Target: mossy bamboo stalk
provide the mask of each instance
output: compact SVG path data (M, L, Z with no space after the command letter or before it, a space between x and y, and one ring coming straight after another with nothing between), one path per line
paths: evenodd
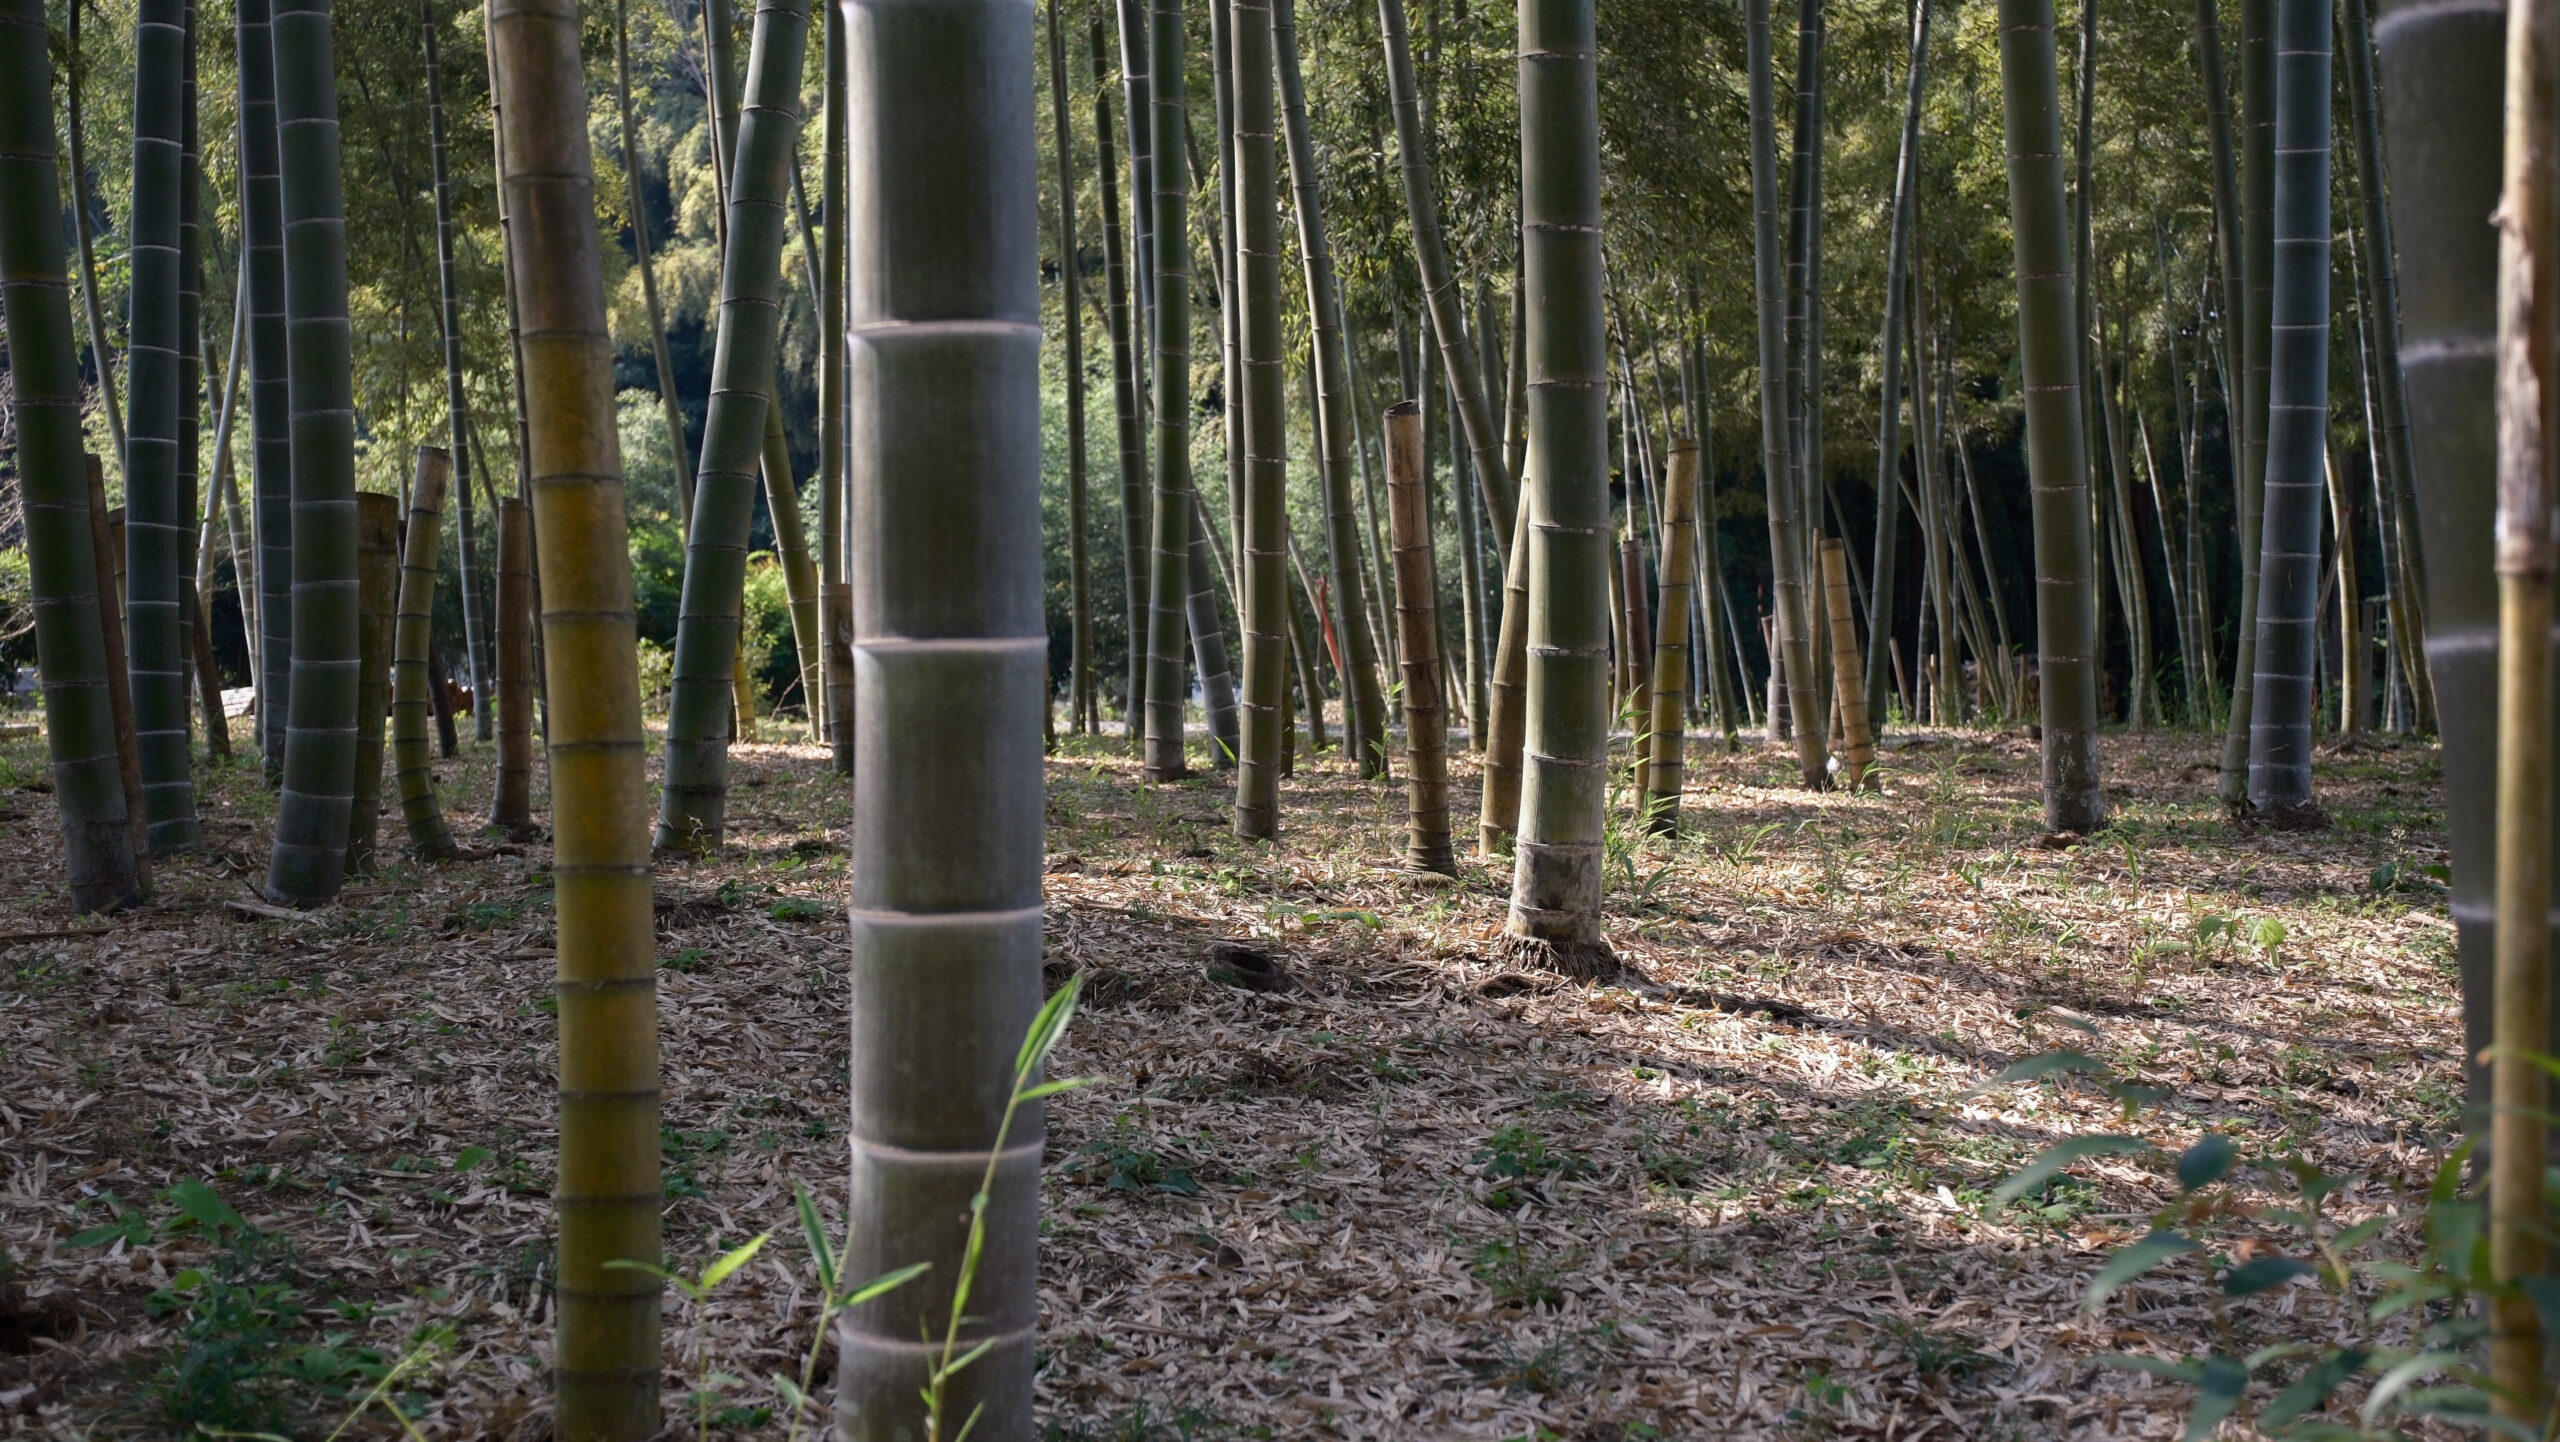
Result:
M532 557L534 541L527 502L517 497L500 497L496 504L496 625L494 666L499 757L488 827L506 834L523 834L530 829L531 754L530 673L532 666ZM505 764L510 754L521 758L514 764Z
M1580 976L1611 976L1619 968L1600 927L1609 730L1606 595L1610 529L1607 456L1607 365L1602 303L1595 15L1593 0L1523 0L1518 9L1523 243L1528 304L1539 323L1529 335L1529 575L1524 770L1506 942L1522 958Z
M493 737L487 658L487 622L482 610L482 572L466 442L469 420L463 376L460 278L456 262L453 191L434 0L421 0L421 26L429 117L439 276L439 322L443 345L450 458L458 516L458 580L467 676L472 694L475 735L484 743ZM646 237L640 234L637 248L657 339L662 385L668 370ZM616 5L616 33L627 161L631 149L627 78L628 58L620 5ZM639 195L635 164L629 195ZM645 231L634 200L635 230ZM678 467L679 486L687 471Z
M2332 217L2330 195L2332 25L2329 0L2278 0L2274 152L2273 267L2267 437L2249 766L2249 810L2270 825L2303 825L2321 818L2312 794L2311 743L2322 563L2320 526L2325 490Z
M1228 27L1232 49L1237 304L1245 490L1242 553L1244 664L1242 759L1237 789L1236 833L1248 839L1273 840L1279 831L1278 782L1282 760L1288 628L1292 618L1288 589L1286 360L1280 244L1277 118L1271 0L1233 0ZM1310 710L1321 707L1321 689L1308 686Z
M1447 765L1447 723L1438 632L1437 587L1423 459L1421 407L1407 399L1387 409L1381 430L1386 449L1388 505L1399 626L1403 708L1407 734L1407 838L1405 864L1415 869L1455 875L1456 867L1450 831Z
M847 1442L922 1438L920 1329L948 1327L977 1191L1006 1109L1017 1045L1040 1006L1042 795L1039 713L1046 701L1047 646L1041 584L1037 167L1031 6L980 0L926 6L855 0L848 7L854 418L852 471L859 759L854 788L851 978L851 1278L927 1261L926 1275L846 1315L838 1328L837 1434ZM981 1351L949 1388L948 1417L978 1417L972 1436L1031 1437L1042 1118L1036 1102L1014 1117L986 1194L984 1240L957 1346Z
M185 629L182 616L182 558L192 509L181 492L179 421L187 388L180 363L195 343L181 333L182 235L187 38L186 7L178 0L143 0L136 13L127 364L133 402L124 446L127 493L125 623L146 824L154 857L190 850L202 843L192 788Z
M428 728L432 713L430 659L444 492L452 469L450 456L441 448L422 445L418 449L402 551L393 658L391 713L394 768L403 821L412 853L432 861L452 856L456 848L437 796L431 762Z
M309 907L333 899L343 881L355 763L359 610L354 459L355 425L333 40L333 0L274 0L270 12L280 164L291 429L292 682L281 799L266 891L278 903Z
M2052 0L1999 0L2004 112L2035 542L2045 825L2050 831L2087 834L2100 828L2106 813L2098 752L2096 610L2076 320L2072 312L2070 231L2065 219ZM1950 548L1951 565L1962 565L1960 549Z
M1768 0L1745 0L1754 220L1754 268L1765 480L1772 553L1771 597L1779 650L1774 670L1784 675L1792 714L1816 713L1802 502L1791 422L1785 259L1780 242ZM1820 725L1794 726L1800 784L1817 789L1827 784L1827 740Z
M1693 643L1691 595L1695 566L1699 447L1693 439L1675 438L1670 445L1665 485L1664 550L1659 611L1652 652L1652 704L1645 769L1646 789L1641 803L1645 830L1654 835L1676 836L1685 777L1685 728Z
M401 565L399 550L399 498L369 491L357 495L359 586L359 660L357 686L358 712L347 846L347 868L354 872L372 871L378 841L385 740L385 718L390 699L395 624Z
M1323 210L1296 32L1294 0L1274 0L1275 41L1290 177L1315 359L1318 417L1318 471L1322 482L1334 585L1343 624L1346 741L1365 780L1384 774L1385 701L1379 675L1379 643L1366 611L1359 525L1353 506L1353 450L1357 424L1341 317L1336 269Z
M54 86L42 0L0 0L0 195L0 300L10 340L10 412L17 440L14 458L33 601L35 642L43 686L46 745L72 908L80 913L120 910L140 899L117 732L90 503L89 463L81 449L81 379L73 335L52 114Z
M711 401L705 421L675 649L665 780L654 844L660 852L697 852L717 848L723 836L727 780L726 718L735 694L747 534L766 441L780 303L785 206L807 32L807 0L759 0L745 104L726 203L727 235Z
M555 1435L567 1442L631 1442L659 1428L659 1280L647 1270L608 1267L618 1259L655 1267L660 1258L658 1058L644 764L632 584L613 394L613 346L607 326L575 0L491 0L489 15L508 165L501 178L517 228L508 259L520 294L530 455L526 467L542 553L556 909L560 1095Z

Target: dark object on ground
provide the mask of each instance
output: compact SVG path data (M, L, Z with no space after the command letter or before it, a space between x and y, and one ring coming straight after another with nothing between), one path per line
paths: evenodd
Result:
M1278 992L1290 989L1295 983L1273 955L1256 948L1228 941L1217 941L1210 944L1206 973L1210 980L1254 992Z

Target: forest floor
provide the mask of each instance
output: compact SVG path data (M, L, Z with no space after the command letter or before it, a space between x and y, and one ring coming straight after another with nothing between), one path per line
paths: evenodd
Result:
M2115 1102L2065 1077L1979 1090L2010 1063L2064 1045L2099 1055L2166 1092L2156 1134L2229 1133L2249 1157L2297 1156L2357 1178L2329 1203L2340 1216L2391 1209L2424 1187L2460 1114L2461 1044L2450 924L2427 868L2443 861L2437 751L2388 741L2324 742L2318 772L2329 831L2234 833L2215 806L2214 739L2190 732L2106 738L2115 828L2080 845L2044 844L2035 747L2020 732L1898 733L1878 795L1804 793L1776 748L1693 749L1681 840L1612 846L1608 930L1650 986L1583 987L1497 962L1509 869L1467 862L1453 884L1400 872L1400 793L1354 780L1335 752L1297 766L1276 852L1232 839L1225 778L1146 787L1117 738L1069 739L1049 766L1049 973L1084 972L1084 1006L1053 1068L1100 1081L1050 1104L1039 1407L1048 1438L2032 1438L2176 1436L2187 1389L2092 1362L2108 1351L2194 1356L2217 1336L2206 1271L2192 1258L2084 1313L2088 1277L2176 1192L2159 1158L2097 1159L2011 1205L1993 1191L2054 1138L2121 1125ZM427 1437L544 1436L553 1116L550 892L540 840L432 868L396 859L305 919L226 908L263 876L273 802L247 767L207 771L208 850L161 865L155 904L92 927L67 915L41 740L0 747L0 1430L53 1437L172 1435L188 1417L321 1436L394 1357L413 1362L391 1385ZM771 1374L797 1372L816 1312L790 1200L796 1179L836 1215L845 1185L844 789L814 746L739 746L729 849L659 873L668 1255L686 1268L760 1230L778 1236L708 1307L721 1435L782 1435ZM2233 1306L2233 1345L2331 1337L2343 1312L2305 1280ZM1266 993L1221 983L1203 964L1213 939L1251 940L1281 960L1293 985ZM669 1302L670 1435L690 1433L696 1314ZM457 831L488 796L487 747L438 766ZM1458 749L1461 838L1472 835L1474 765ZM378 1407L354 1435L395 1433Z

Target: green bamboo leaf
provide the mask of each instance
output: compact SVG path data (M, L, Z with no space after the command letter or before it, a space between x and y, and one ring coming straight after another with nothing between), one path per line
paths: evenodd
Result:
M690 1285L673 1273L655 1264L630 1259L614 1258L601 1264L607 1270L638 1270L662 1280L682 1286Z
M834 1304L840 1308L860 1305L876 1298L928 1271L931 1263L916 1263L879 1276L837 1299Z
M2362 1348L2348 1348L2332 1352L2311 1366L2274 1398L2258 1419L2262 1427L2271 1429L2280 1427L2324 1405L2339 1386L2363 1367L2371 1353Z
M1082 987L1083 973L1070 974L1066 983L1047 999L1027 1031L1017 1055L1015 1070L1018 1076L1030 1074L1046 1057L1061 1038L1072 1017Z
M209 1234L218 1235L226 1230L246 1235L254 1231L237 1212L204 1182L198 1179L188 1178L178 1182L167 1191L166 1197L184 1215Z
M804 1185L794 1179L794 1203L804 1242L810 1252L823 1294L832 1297L836 1290L835 1262L823 1219L813 1198Z
M2359 1412L2360 1419L2368 1425L2374 1424L2401 1393L2422 1377L2463 1365L2468 1359L2463 1353L2437 1350L2422 1352L2399 1362L2383 1372L2376 1382Z
M2200 1250L2194 1242L2179 1234L2164 1230L2155 1230L2136 1242L2116 1252L2092 1280L2083 1303L2083 1310L2094 1312L2112 1292L2174 1258Z
M2150 1145L2137 1138L2112 1133L2069 1138L2047 1149L2023 1170L2006 1181L1994 1194L1995 1205L2005 1205L2041 1185L2062 1169L2090 1157L2141 1152L2149 1149Z
M2250 1380L2249 1370L2239 1361L2215 1354L2203 1360L2196 1385L2198 1397L2181 1442L2202 1442L2236 1409Z
M1102 1078L1096 1077L1082 1077L1046 1081L1023 1091L1019 1097L1019 1101L1026 1102L1069 1091L1081 1089L1097 1084Z
M2312 1273L2315 1269L2299 1259L2278 1256L2261 1258L2241 1264L2226 1274L2223 1285L2226 1295L2234 1297L2250 1296Z
M768 1230L717 1258L705 1269L699 1284L704 1293L714 1289L755 1257L772 1235Z
M2182 1191L2192 1192L2221 1179L2237 1158L2237 1148L2229 1138L2218 1133L2208 1133L2180 1155L2177 1164L2177 1177Z

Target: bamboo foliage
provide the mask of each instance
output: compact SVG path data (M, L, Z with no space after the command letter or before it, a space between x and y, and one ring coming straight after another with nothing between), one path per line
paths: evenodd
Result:
M806 0L759 0L747 90L726 200L727 235L710 405L706 415L682 589L669 714L666 771L654 844L661 852L699 852L721 844L727 791L727 722L738 655L746 546L755 490L765 453L781 288L780 260L808 19Z
M2494 360L2497 329L2497 232L2477 219L2493 214L2499 202L2505 18L2499 7L2444 7L2413 0L2386 0L2375 22L2388 124L2391 217L2403 257L2401 371L2408 405L2417 514L2425 553L2425 645L2438 699L2451 877L2450 900L2462 977L2470 1131L2490 1125L2488 1075L2476 1060L2492 1042L2496 1007L2494 906L2499 605L2492 556L2496 465Z
M1518 12L1526 303L1539 323L1529 333L1529 572L1536 582L1529 596L1523 781L1507 939L1526 959L1579 976L1611 976L1618 967L1600 926L1609 724L1607 369L1603 314L1594 4L1589 0L1522 0Z
M2312 795L2311 724L2317 701L2316 663L2329 385L2331 18L2329 0L2278 0L2274 148L2273 279L2266 457L2249 764L2249 810L2270 825L2314 825L2321 816Z
M343 882L354 779L358 701L358 591L351 344L348 326L345 224L341 185L331 0L274 0L270 21L279 144L291 430L292 679L281 799L266 891L278 903L307 906L331 900Z
M52 122L53 84L42 0L0 0L0 305L10 342L10 403L43 690L46 740L72 908L79 913L118 910L139 899L124 783L120 767L80 426L81 385L69 302L67 257L59 222L60 181Z
M925 1437L921 1329L940 1339L953 1319L973 1212L985 1222L957 1347L975 1358L950 1386L945 1412L987 1438L1031 1437L1042 1121L1036 1101L1017 1115L990 1172L1018 1043L1041 1006L1042 712L1048 664L1040 563L1038 227L1031 7L971 0L927 6L857 0L847 5L852 369L852 536L858 719L851 876L851 1153L849 1278L927 1262L922 1278L850 1311L838 1328L837 1435L853 1442ZM982 1211L970 1198L988 1177Z
M145 813L153 856L191 850L202 842L190 772L190 717L181 590L191 507L182 490L180 416L194 414L181 362L196 346L181 328L183 194L186 177L184 102L189 33L183 0L145 0L137 10L128 356L131 407L127 426L126 625ZM190 426L184 443L196 443Z
M2000 0L2002 86L2026 415L2036 574L2045 823L2050 831L2087 834L2099 828L2106 816L2098 754L2096 603L2076 321L2072 312L2070 233L2065 217L2052 0ZM1950 567L1962 564L1960 548L1950 548Z
M438 799L431 764L428 724L432 713L428 657L432 642L432 615L437 576L444 491L453 468L450 456L439 447L419 446L402 549L393 658L391 710L394 768L403 820L411 850L422 859L437 860L454 854L455 846Z

